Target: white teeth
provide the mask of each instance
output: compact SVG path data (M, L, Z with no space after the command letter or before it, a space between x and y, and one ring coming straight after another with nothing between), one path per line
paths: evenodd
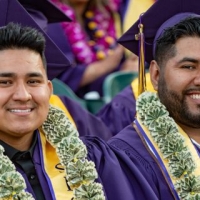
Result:
M12 109L14 110L10 110L10 112L21 113L31 112L31 109L22 110L16 109Z
M200 99L200 94L195 94L190 96L192 97L190 98L196 99Z

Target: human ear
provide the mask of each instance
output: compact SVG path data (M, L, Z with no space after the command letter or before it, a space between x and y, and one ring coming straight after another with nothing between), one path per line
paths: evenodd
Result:
M149 70L150 74L151 81L154 88L154 90L156 90L157 92L158 88L158 83L160 75L160 69L156 61L154 60L152 60L150 64Z
M49 80L48 81L48 85L49 91L49 95L50 97L53 93L53 85L51 81Z

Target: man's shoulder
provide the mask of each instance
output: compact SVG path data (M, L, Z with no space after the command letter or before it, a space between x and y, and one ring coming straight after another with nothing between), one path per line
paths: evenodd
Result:
M105 179L107 182L107 174L114 173L113 177L118 177L118 173L123 173L120 179L126 178L132 183L130 186L133 193L137 192L137 199L139 199L139 196L144 194L141 191L146 190L151 190L146 192L143 199L151 199L160 199L161 195L163 199L172 199L170 191L166 183L162 173L157 163L146 148L142 141L138 135L132 124L125 128L119 133L115 136L110 139L106 142L97 137L92 137L88 136L83 138L83 142L86 144L88 152L88 159L94 161L95 165L101 179ZM134 186L132 189L131 185L133 184ZM153 195L150 198L149 195Z
M155 162L149 151L146 147L139 135L135 129L133 125L134 121L133 123L126 127L115 136L111 138L108 142L109 146L118 151L122 151L129 155L130 157L134 157L135 156L140 157L148 162Z
M113 98L114 101L122 100L122 99L126 101L135 102L135 99L133 91L131 87L131 85L129 85L126 87Z

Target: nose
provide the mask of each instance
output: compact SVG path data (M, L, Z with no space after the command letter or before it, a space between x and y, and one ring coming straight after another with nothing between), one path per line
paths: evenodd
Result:
M193 82L195 86L200 86L200 65L199 67L193 74Z
M17 101L27 101L31 99L31 95L27 89L27 88L24 83L18 83L15 88L14 94L13 95L13 99Z

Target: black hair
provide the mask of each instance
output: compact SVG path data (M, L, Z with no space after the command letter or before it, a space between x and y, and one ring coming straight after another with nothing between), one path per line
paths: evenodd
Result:
M179 40L180 38L189 37L200 37L200 18L198 17L188 17L183 20L182 20L177 24L172 27L165 29L162 35L156 42L155 56L155 60L157 61L159 66L164 66L166 61L168 61L168 60L176 55L176 50L175 45L178 39Z
M45 68L46 70L46 61L44 53L45 49L45 42L46 42L44 37L43 34L36 29L31 27L25 26L20 26L22 25L15 23L11 22L7 24L7 25L0 28L0 51L10 49L28 49L34 51L39 54L40 54L41 57Z

